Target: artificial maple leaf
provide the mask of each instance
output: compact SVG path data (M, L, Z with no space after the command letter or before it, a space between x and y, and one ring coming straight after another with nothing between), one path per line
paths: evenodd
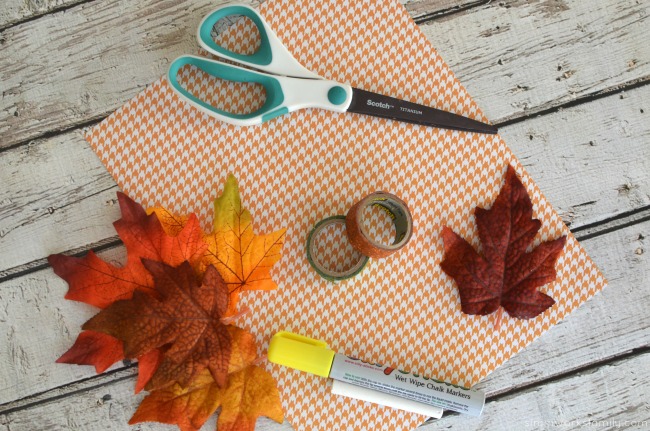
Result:
M86 330L80 333L73 346L55 361L58 363L63 363L83 365L93 365L98 374L103 372L115 363L125 358L124 354L122 341L104 333ZM135 393L139 393L144 387L151 377L157 368L162 357L160 349L155 349L137 358L138 360L138 376L135 389Z
M144 399L131 419L129 424L151 421L178 425L182 431L198 431L208 418L221 407L216 427L220 431L252 431L259 416L264 415L280 423L284 420L283 413L275 380L267 371L255 365L250 365L245 368L229 375L227 387L220 388L214 381L209 373L204 371L195 378L188 387L184 388L176 384L154 391Z
M198 430L203 424L219 407L221 400L221 388L216 383L208 370L203 370L185 387L175 383L154 391L143 400L130 422L155 421L172 424L176 424L183 430ZM232 353L229 360L228 371L229 375L236 373L253 364L257 357L255 340L251 333L229 324L228 330L232 338Z
M183 387L177 383L153 391L145 397L132 417L129 421L130 425L142 422L158 422L168 424L177 425L181 431L198 431L211 415L215 413L219 406L219 399L217 395L221 390L214 380L208 370L204 370L193 379L187 387Z
M131 297L133 290L151 292L153 287L153 279L142 265L141 258L157 259L170 265L177 265L187 259L197 265L208 245L202 241L202 233L196 215L182 219L183 228L177 229L178 221L169 216L164 216L162 224L156 215L147 215L142 207L122 193L117 192L117 196L123 218L113 223L127 250L127 264L123 267L117 267L102 260L90 251L86 257L80 258L59 254L49 255L48 260L56 274L68 282L70 288L65 298L80 301L103 308L118 300ZM80 335L75 343L57 362L94 365L98 373L103 371L115 362L123 360L121 342L108 335L86 330ZM160 214L165 215L161 209Z
M203 261L203 265L214 265L223 277L229 289L230 295L230 302L227 314L231 315L235 312L239 293L245 290L271 290L277 288L277 284L271 279L270 273L271 267L280 259L286 228L267 235L257 235L253 233L252 218L250 212L242 207L241 200L236 179L232 174L228 176L223 193L214 203L214 210L213 231L205 236L205 240L208 244L208 250Z
M160 221L166 234L172 236L177 236L184 228L191 217L177 215L162 207L153 207L146 210L147 214L151 214L154 213Z
M254 336L247 331L232 325L228 325L228 330L231 336L231 341L232 349L229 362L228 369L229 374L237 372L251 365L257 358L257 348Z
M475 213L479 236L482 246L482 255L476 252L470 244L446 226L442 231L445 253L441 266L444 272L455 279L459 289L462 311L467 314L478 315L487 315L503 307L510 316L522 319L530 319L540 314L555 303L554 299L536 289L556 279L555 264L565 244L566 236L539 245L531 251L527 251L541 226L541 221L532 218L532 204L525 188L517 177L513 168L509 166L506 175L505 183L491 209L476 208Z
M154 349L138 357L138 376L135 387L135 392L136 394L143 390L153 376L163 359L164 355L164 349Z
M232 294L216 268L203 260L207 245L195 215L177 216L162 208L152 208L148 214L138 205L124 195L118 194L123 217L113 224L127 248L127 264L120 268L104 262L91 252L84 259L52 254L49 259L56 273L67 281L70 287L66 298L83 301L105 309L86 323L75 344L57 361L94 365L99 373L123 357L139 360L139 371L136 393L145 388L151 392L139 414L170 423L178 423L181 428L196 430L220 405L225 412L219 429L252 429L258 416L264 413L281 421L282 415L276 383L268 373L253 364L257 356L255 340L252 334L228 324L238 317L234 312L225 317L231 296L234 300L242 285L249 289L270 289L278 286L263 277L279 257L284 231L267 236L275 242L268 247L265 239L252 235L251 215L241 208L236 181L230 177L223 199L237 213L231 226L242 230L231 232L238 235L240 266L221 265L228 271L239 267L246 278ZM228 237L216 229L208 236L217 241ZM207 255L207 261L219 255L218 249ZM233 247L234 243L223 241L220 246ZM172 398L166 400L163 394L172 394ZM209 396L202 401L201 392ZM185 402L187 408L178 406Z
M222 431L253 431L258 417L264 415L280 423L284 420L283 412L275 380L265 369L252 365L242 370L230 375L227 388L222 392L221 409L217 422L217 430Z
M102 260L91 251L83 259L59 254L49 255L48 260L57 275L68 282L69 288L65 298L81 301L103 309L118 300L130 298L135 290L152 292L154 280L142 264L142 259L151 259L175 266L186 260L193 264L200 261L207 247L202 238L203 234L196 216L190 216L175 236L169 235L155 214L147 215L143 208L125 195L118 192L117 196L123 217L114 223L114 227L123 241L127 251L127 263L122 267L115 266Z
M168 385L176 381L183 386L187 385L194 376L207 367L218 385L224 385L226 381L231 350L231 335L221 319L228 305L228 290L215 267L207 267L201 284L189 262L184 262L176 268L157 261L143 260L143 265L153 276L155 283L155 295L134 291L132 299L116 302L102 311L83 325L83 329L107 333L123 342L125 356L132 359L145 354L154 349L165 348L164 357L145 388L151 390Z
M122 347L122 342L111 336L100 332L90 331L82 331L72 347L56 360L57 363L64 363L84 365L93 365L97 373L101 373L118 361L124 359L124 355Z

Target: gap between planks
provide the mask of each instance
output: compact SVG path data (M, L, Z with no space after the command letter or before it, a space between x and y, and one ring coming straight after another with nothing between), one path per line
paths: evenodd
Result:
M598 362L570 372L563 373L545 380L529 385L522 386L493 396L486 397L486 406L484 412L488 409L490 404L498 403L500 401L506 401L525 394L537 391L539 386L544 386L550 383L561 383L575 378L581 374L590 374L604 367L613 366L624 365L626 362L641 358L645 355L650 354L650 346L645 346L647 347L635 349L628 353L617 356L608 360ZM440 421L451 418L455 419L459 419L464 415L446 410L441 419L429 419L421 426L425 429L429 426L434 426Z
M0 416L25 410L87 392L110 386L124 381L136 379L136 365L132 364L89 378L74 382L5 404L12 406L4 410L0 410ZM486 397L486 407L493 403L514 398L523 394L535 391L540 387L563 382L574 378L578 375L592 373L603 367L618 365L650 353L650 346L640 347L625 353L603 360L544 379L537 381L528 385L519 386L503 392L492 395ZM430 419L421 425L423 426L435 424L448 418L462 416L455 412L445 411L441 419Z
M55 401L88 391L96 389L126 380L136 378L137 364L129 364L103 373L43 391L18 400L8 402L4 404L0 404L0 415L5 415ZM3 406L12 406L4 410L2 410Z
M650 75L644 77L632 80L625 83L594 92L543 110L518 115L499 122L492 124L500 129L505 127L523 122L529 119L551 115L560 111L618 94L623 95L625 92L646 86L650 86ZM46 139L54 137L77 130L92 127L98 124L111 114L99 116L77 124L64 128L51 130L35 137L21 141L6 147L0 147L0 154L6 151L12 150L28 144L34 141Z
M440 10L427 13L423 13L422 15L413 17L414 22L418 25L421 25L440 18L446 17L472 9L480 6L487 5L493 1L491 0L475 0L462 4L441 9Z
M586 94L573 100L562 103L558 105L532 112L525 115L515 116L504 120L495 125L500 128L508 126L522 122L532 117L539 117L559 112L563 110L615 95L624 93L628 91L643 87L650 84L650 74L642 77L631 80L622 84L600 90L593 93Z
M30 22L38 19L46 15L64 11L81 5L86 3L90 3L95 0L72 0L68 3L56 3L43 10L36 11L31 15L26 15L22 18L10 19L4 23L0 23L0 33L15 26ZM8 5L11 0L4 0L8 3L4 6L8 9Z
M580 242L586 240L603 235L637 224L650 220L650 206L644 206L639 208L623 213L617 215L603 220L578 227L571 231Z

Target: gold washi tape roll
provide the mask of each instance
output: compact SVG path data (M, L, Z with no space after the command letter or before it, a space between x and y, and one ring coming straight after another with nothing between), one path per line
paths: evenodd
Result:
M413 222L411 214L405 202L396 196L386 192L379 191L368 195L351 207L346 216L346 231L351 244L355 249L364 255L373 258L385 258L405 246L411 238L413 230ZM393 221L396 232L394 243L387 245L374 241L366 231L364 221L366 215L365 208L375 206L385 211Z

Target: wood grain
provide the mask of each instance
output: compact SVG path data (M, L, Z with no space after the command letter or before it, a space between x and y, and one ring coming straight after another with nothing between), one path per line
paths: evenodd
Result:
M646 42L650 1L594 1L590 2L566 0L516 0L495 2L463 12L462 14L436 20L420 27L476 100L490 119L501 122L547 110L595 94L608 91L630 82L647 82L650 78L650 45Z
M649 96L650 86L626 92L624 96L614 95L556 113L505 127L501 131L504 138L566 222L575 227L595 222L650 203L650 148L646 143L650 135L650 122L644 119L650 115ZM51 138L37 140L27 145L5 151L1 156L6 169L0 171L0 182L8 186L0 189L0 253L4 257L0 263L0 276L7 276L42 264L49 253L75 250L116 238L111 223L119 218L118 208L114 204L116 185L82 137L81 131L74 131ZM25 244L24 238L36 239ZM601 175L604 169L608 170L608 175Z
M548 1L492 2L426 23L422 29L494 122L500 122L532 113L627 83L647 79L650 74L650 46L645 42L646 28L642 20L649 11L648 2L625 2L566 0L560 8L548 6ZM193 30L202 16L222 2L188 1L182 3L148 0L140 2L94 2L70 9L60 16L55 14L9 28L2 33L4 42L0 65L4 94L0 102L0 148L15 145L51 131L64 130L107 115L165 72L172 59L181 54L197 52Z
M85 0L4 0L0 5L0 30L16 24L23 21L30 19L68 7L84 2Z
M63 299L67 290L67 283L59 278L49 268L0 284L0 343L7 347L0 351L0 361L3 365L0 377L0 405L36 393L70 383L76 380L92 377L96 374L92 367L58 364L54 363L74 342L80 330L80 325L94 315L98 310L92 306ZM103 258L116 263L125 259L124 249L120 247L99 255Z
M420 429L425 430L450 429L454 428L481 430L523 430L624 429L645 429L650 427L650 412L645 401L643 388L650 359L650 355L646 350L640 354L629 356L599 367L591 367L579 373L567 375L549 382L545 386L528 388L488 401L483 414L480 418L471 418L461 415L447 414L439 421L433 421Z
M533 117L524 122L502 128L500 134L541 188L546 197L570 227L577 228L650 204L650 146L646 145L650 137L650 129L648 125L650 118L650 86L645 86L620 94L616 94L540 117Z
M8 268L44 258L53 253L72 249L84 243L98 241L116 235L111 223L119 218L119 209L115 202L117 186L97 157L84 140L81 131L75 131L46 139L34 141L29 144L12 149L2 154L3 168L0 172L0 181L4 185L0 191L0 253L3 257L0 274ZM30 257L40 256L35 260Z
M0 5L0 30L1 30L27 20L33 19L46 14L58 11L65 8L69 8L90 1L88 0L4 0ZM420 20L443 13L448 13L470 7L485 2L478 0L399 0L404 5L414 19ZM256 0L249 3L253 6L257 6L261 1Z
M584 429L607 430L626 429L642 430L650 428L650 413L647 402L647 390L646 385L650 376L650 353L645 353L627 359L623 359L601 367L593 368L540 387L531 388L487 403L483 415L477 419L459 415L451 415L420 428L423 431L445 429L508 430L569 430Z

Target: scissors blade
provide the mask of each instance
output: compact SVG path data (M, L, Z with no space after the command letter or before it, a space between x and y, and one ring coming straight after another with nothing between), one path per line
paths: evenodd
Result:
M421 125L454 130L492 134L496 134L498 130L494 126L438 109L359 89L353 88L352 100L347 111L357 113L391 119Z

